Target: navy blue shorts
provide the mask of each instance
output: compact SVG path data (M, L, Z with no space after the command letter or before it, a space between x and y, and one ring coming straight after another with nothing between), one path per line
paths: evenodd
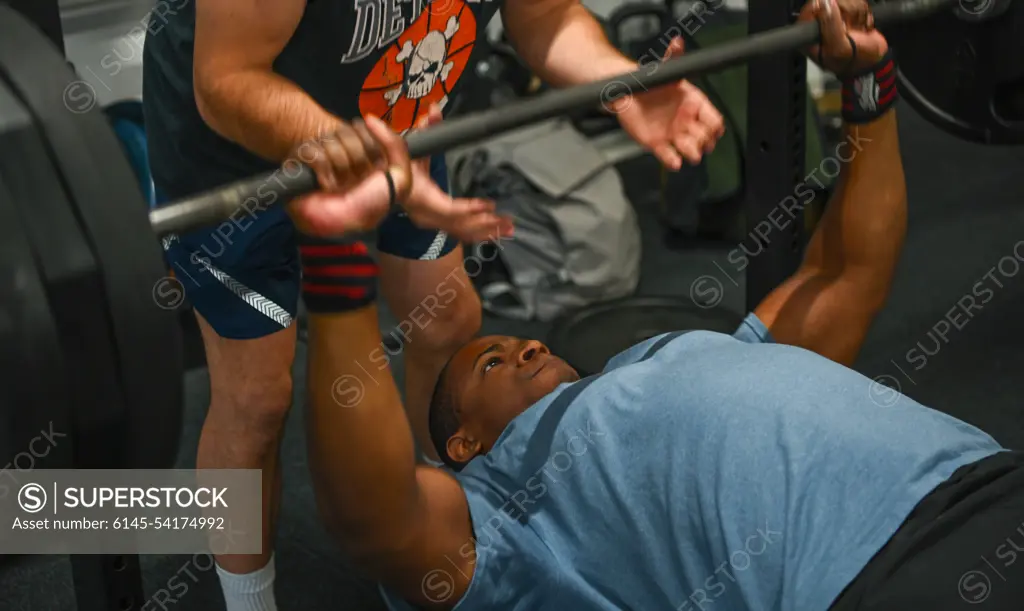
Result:
M166 237L163 241L167 263L183 286L188 300L220 336L231 339L252 339L267 336L289 326L296 314L300 290L307 294L307 307L314 312L318 310L311 301L320 295L329 296L331 310L351 310L366 306L376 299L376 266L365 246L356 240L315 240L299 235L282 207L274 206L267 209L242 211L218 226L179 236ZM378 251L407 259L428 260L442 257L454 249L458 242L443 232L417 228L405 214L392 213L378 229ZM299 254L299 247L315 251L319 260L328 262L332 278L330 283L303 283L303 271ZM431 176L443 190L449 191L447 170L443 155L431 159ZM157 202L164 203L161 186L157 185Z

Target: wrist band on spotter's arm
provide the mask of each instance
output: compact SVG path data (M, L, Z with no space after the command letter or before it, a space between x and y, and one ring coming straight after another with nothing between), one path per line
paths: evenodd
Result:
M399 212L400 213L404 213L403 208L397 197L397 190L392 173L398 166L390 166L383 171L387 182L389 197L389 209L391 213Z
M891 48L875 66L844 78L842 82L842 119L847 124L863 124L873 121L886 113L895 103L898 98L896 83L896 66Z
M397 203L397 193L395 184L391 173L391 169L389 166L384 172L388 188L389 198L389 209L393 209Z

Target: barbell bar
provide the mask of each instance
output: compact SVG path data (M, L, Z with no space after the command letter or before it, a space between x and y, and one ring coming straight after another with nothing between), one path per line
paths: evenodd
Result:
M423 158L537 122L608 102L609 94L626 91L642 91L675 81L726 68L762 56L804 48L820 40L820 25L812 20L759 33L738 41L692 52L657 65L656 69L645 67L631 73L574 87L557 90L505 106L450 120L423 130L411 131L406 138L411 158ZM181 232L224 221L243 208L247 201L259 201L258 192L271 184L279 187L275 201L280 202L315 191L318 183L313 170L297 161L291 171L280 170L256 176L152 210L150 214L151 225L158 236ZM875 27L889 27L906 21L924 18L955 5L957 0L903 0L874 6Z

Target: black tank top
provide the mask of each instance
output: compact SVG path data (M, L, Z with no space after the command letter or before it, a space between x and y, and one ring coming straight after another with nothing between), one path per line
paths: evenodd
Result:
M274 64L275 71L299 85L327 110L346 120L371 113L381 117L400 133L411 128L435 101L443 106L453 96L459 79L471 66L478 36L485 37L485 26L500 6L500 0L401 0L308 0L304 15L293 37ZM276 167L213 132L200 117L193 93L194 0L174 0L168 11L152 15L144 51L144 107L150 157L155 185L167 198L178 198Z

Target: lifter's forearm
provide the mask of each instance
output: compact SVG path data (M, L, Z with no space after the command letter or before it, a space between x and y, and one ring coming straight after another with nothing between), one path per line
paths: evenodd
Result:
M326 315L311 313L308 368L307 423L310 466L316 486L318 506L328 526L351 556L365 558L403 545L400 525L411 525L418 500L415 478L415 457L412 433L396 387L388 378L392 373L373 356L380 351L380 336L375 308L365 308L351 313Z
M885 304L906 232L906 196L894 112L890 111L870 124L847 127L845 141L833 155L845 162L838 184L826 211L810 241L803 264L797 272L769 294L755 309L757 316L768 326L775 341L801 347L848 366L852 366L876 315Z
M895 110L891 109L883 116L868 124L846 126L846 139L835 149L834 156L844 163L836 188L817 230L809 243L806 259L807 265L833 277L854 273L870 278L887 287L896 266L906 233L907 207L905 181L899 146Z
M261 157L274 162L283 162L298 145L334 131L341 121L322 107L307 93L291 81L271 71L263 69L252 69L226 74L196 75L195 94L201 116L214 131Z

